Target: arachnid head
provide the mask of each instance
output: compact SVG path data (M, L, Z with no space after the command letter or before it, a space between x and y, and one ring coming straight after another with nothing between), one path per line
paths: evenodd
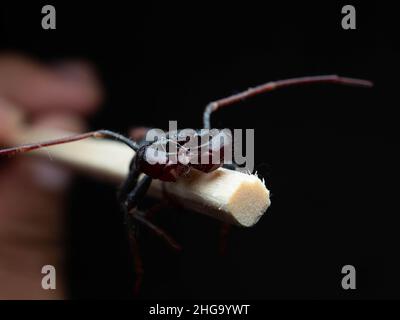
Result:
M226 131L221 131L214 135L210 135L209 131L205 129L205 132L193 132L190 134L181 135L180 133L176 134L169 134L168 138L155 141L156 142L147 143L139 148L135 159L137 168L144 173L153 178L169 182L175 182L181 176L187 174L192 168L206 173L214 171L223 165L225 156L228 149L231 149L232 139L230 133Z

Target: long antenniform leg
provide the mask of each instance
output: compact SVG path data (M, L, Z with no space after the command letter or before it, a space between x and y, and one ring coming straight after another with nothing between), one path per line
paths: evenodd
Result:
M112 138L123 143L127 145L135 151L136 151L140 148L137 143L126 137L117 133L107 130L99 130L86 133L69 136L67 137L50 140L38 143L27 144L15 147L3 149L0 149L0 156L6 155L11 156L15 155L19 153L23 153L32 151L46 147L68 143L77 141L93 137L94 138Z
M213 102L209 103L206 107L203 114L203 125L205 129L211 129L210 117L213 112L221 108L238 102L251 97L281 88L295 85L319 83L334 83L344 85L363 87L372 87L373 85L372 81L345 77L341 77L337 75L322 75L320 76L313 76L293 78L289 79L270 82L248 89L247 90Z

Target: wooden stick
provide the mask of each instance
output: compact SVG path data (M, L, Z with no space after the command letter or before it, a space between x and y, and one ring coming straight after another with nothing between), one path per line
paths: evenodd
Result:
M254 225L264 213L270 205L269 192L262 181L256 176L228 170L222 168L207 174L193 170L186 176L173 183L168 183L154 180L149 191L149 195L158 198L167 197L184 208L208 215L226 222L248 227ZM127 176L130 162L135 152L125 145L117 141L96 139L90 139L46 148L32 152L32 154L40 155L50 159L60 161L83 171L112 181L120 184ZM51 130L23 129L6 143L10 145L17 145L44 141L67 136L72 133Z

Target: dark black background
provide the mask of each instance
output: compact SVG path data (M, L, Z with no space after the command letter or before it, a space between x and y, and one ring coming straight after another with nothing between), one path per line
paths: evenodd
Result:
M233 229L229 236L228 252L222 257L218 252L220 223L201 215L176 209L165 210L156 217L157 222L180 242L184 249L180 254L172 253L160 240L143 230L140 243L145 265L145 276L141 298L152 298L399 298L398 219L398 162L397 95L399 66L395 11L383 3L353 3L357 10L357 30L342 30L341 23L343 2L326 1L314 2L264 1L262 5L246 2L220 4L174 4L107 2L71 2L1 3L0 44L3 49L23 51L43 60L83 57L97 64L107 92L107 98L102 110L92 119L91 126L126 132L130 126L144 125L165 128L170 120L178 120L181 127L200 127L202 108L208 102L266 81L296 76L336 73L373 80L376 85L373 90L325 85L290 88L252 99L218 113L212 120L217 127L256 128L256 169L271 191L272 206L258 224L250 229ZM70 197L69 234L69 259L70 295L75 298L127 298L132 297L133 265L112 186L82 176L77 179ZM347 264L355 265L357 272L357 290L349 292L341 288L341 267ZM57 11L57 30L41 29L41 6L54 3Z

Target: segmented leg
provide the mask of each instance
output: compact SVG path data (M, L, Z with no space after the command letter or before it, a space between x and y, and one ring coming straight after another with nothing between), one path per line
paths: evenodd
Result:
M134 265L136 278L135 280L134 291L134 295L138 297L140 290L143 280L144 274L143 262L140 254L140 250L138 242L136 238L133 233L129 233L129 239L130 241L132 254L134 258Z
M141 173L139 169L137 168L135 158L133 158L131 162L130 169L127 179L125 181L122 185L118 194L118 199L121 205L123 210L127 213L136 207L138 203L142 200L145 195L151 184L152 178L146 175L142 179L138 180Z
M155 225L147 219L147 212L140 211L136 208L141 199L145 196L146 192L150 186L152 180L148 175L139 180L140 172L137 168L133 159L128 177L122 186L119 193L118 197L125 215L125 220L127 225L135 262L135 271L136 277L134 293L138 295L144 277L143 262L139 252L139 248L138 241L135 236L137 230L135 221L137 221L144 225L168 244L173 249L177 251L181 251L181 246L170 236L160 228ZM149 211L150 215L153 215L156 209L150 209Z
M181 247L173 238L160 228L155 225L147 219L147 212L143 212L135 209L135 213L131 216L135 219L148 227L154 234L158 236L162 239L173 249L177 251L181 251Z
M143 279L144 272L143 267L143 262L140 254L138 242L135 235L136 231L136 227L133 218L132 209L136 207L138 202L143 198L151 182L151 178L146 176L139 181L140 171L136 166L136 162L134 158L131 163L129 174L127 178L121 187L118 195L118 199L124 213L124 219L126 223L134 260L135 272L136 278L134 290L134 295L138 296Z
M127 212L131 212L134 208L136 208L139 202L143 199L151 184L152 180L151 176L144 175L144 177L138 181L134 187L128 194L125 200L124 205L126 208Z
M154 233L162 239L172 248L177 251L182 250L180 246L175 240L162 230L149 221L146 217L146 213L138 210L136 208L141 199L142 200L151 184L152 178L146 175L141 179L139 181L140 171L136 166L136 162L134 158L131 163L130 170L128 177L121 187L118 197L125 215L125 219L128 229L135 261L135 270L137 278L135 285L135 295L139 294L140 287L143 280L143 263L140 256L138 243L136 237L135 238L136 226L135 221L138 221L146 226Z
M118 200L120 204L122 209L126 216L128 213L126 203L128 196L131 192L133 190L134 190L137 185L140 173L140 171L136 168L135 159L134 157L131 162L129 173L127 178L122 185L118 193ZM124 218L127 219L127 216Z

